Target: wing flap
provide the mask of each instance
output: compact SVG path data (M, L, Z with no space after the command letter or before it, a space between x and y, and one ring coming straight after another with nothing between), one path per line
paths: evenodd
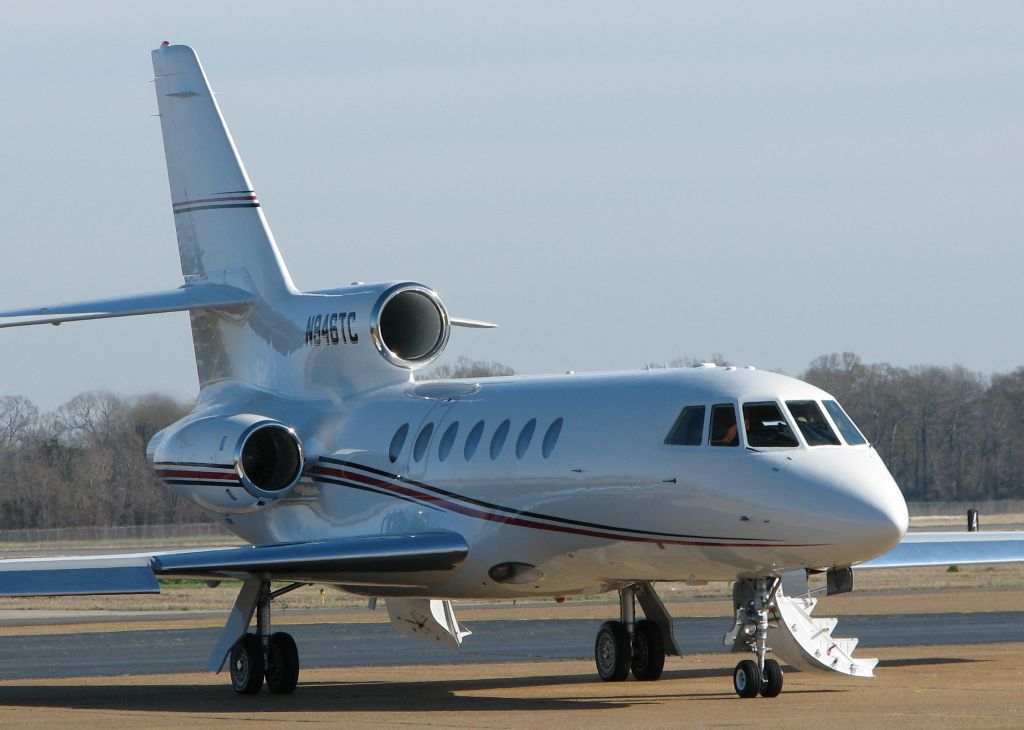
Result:
M162 313L167 312L237 307L251 305L257 300L252 292L231 285L211 283L186 284L173 290L59 304L49 306L0 311L0 328L45 324L59 325L64 322Z
M991 563L1024 562L1024 531L994 531L990 532L923 532L907 533L899 544L887 553L872 560L853 567L860 569L918 567Z
M468 553L468 546L460 534L447 532L427 532L414 534L366 536L309 542L155 555L153 569L158 575L178 575L203 578L236 577L247 574L267 574L281 579L338 582L347 578L376 573L393 574L451 570L463 561Z

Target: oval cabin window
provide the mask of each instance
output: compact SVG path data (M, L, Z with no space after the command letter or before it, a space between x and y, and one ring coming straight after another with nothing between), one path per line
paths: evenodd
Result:
M495 461L500 454L510 429L510 419L505 419L497 428L491 439L490 448L490 458Z
M522 459L527 452L536 428L536 419L532 418L524 425L517 439L516 446L516 455L518 459Z
M418 434L413 451L413 457L416 462L420 462L425 454L434 429L434 424L431 422L425 425Z
M542 444L542 455L544 459L549 458L557 443L563 424L563 418L559 417L550 425L545 434Z
M473 457L479 445L484 428L484 421L481 420L476 423L468 434L464 449L464 456L467 461Z
M389 448L389 459L391 463L395 463L398 459L408 434L409 430L409 424L405 423L397 430L392 439Z
M438 449L438 457L441 462L445 461L448 457L450 453L457 435L459 425L457 421L448 426L441 438Z

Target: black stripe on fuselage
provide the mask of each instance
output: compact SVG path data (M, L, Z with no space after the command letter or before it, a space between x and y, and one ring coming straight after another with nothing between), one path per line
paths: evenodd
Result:
M185 478L178 478L171 477L167 478L162 478L163 482L170 485L203 486L211 486L229 488L241 486L241 482L237 480L232 481L220 479L216 480L208 480Z
M321 456L320 461L341 466L359 469L382 477L414 486L424 490L483 508L504 513L512 516L539 519L566 525L649 536L682 539L746 541L760 543L785 542L779 539L731 536L727 537L659 532L614 526L577 520L510 508L469 497L435 487L377 469L352 462ZM398 496L388 492L393 496Z
M322 483L327 483L339 486L345 486L385 496L397 498L420 506L424 506L437 511L445 511L440 508L433 505L425 504L405 495L397 494L391 491L376 488L372 486L338 478L321 475L316 475L315 480Z

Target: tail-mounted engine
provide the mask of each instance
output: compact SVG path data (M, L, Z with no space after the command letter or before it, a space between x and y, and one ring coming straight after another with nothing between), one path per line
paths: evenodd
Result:
M399 367L414 369L433 362L444 350L450 335L450 323L448 314L438 295L429 288L416 284L399 284L387 290L377 299L370 313L370 331L374 346L381 356L390 363Z
M411 372L430 364L441 355L449 340L452 322L441 298L431 289L413 281L381 284L359 285L297 297L295 301L301 306L301 320L305 325L303 352L296 364L297 375L310 389L320 387L351 392L408 381Z
M204 509L222 513L246 512L263 508L288 495L301 476L304 463L304 454L301 442L293 429L277 421L253 414L212 416L172 426L156 435L147 449L151 463L163 482Z

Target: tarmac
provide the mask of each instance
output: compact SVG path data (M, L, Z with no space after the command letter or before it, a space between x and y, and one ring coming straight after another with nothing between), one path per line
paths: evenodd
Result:
M596 679L592 659L504 661L517 655L516 638L505 635L505 649L467 664L442 664L406 660L401 665L304 668L297 691L289 696L236 697L224 675L184 672L140 673L116 676L81 676L0 680L0 727L151 728L231 727L260 722L275 727L317 724L352 727L436 727L511 728L772 726L881 727L1024 727L1024 642L1012 640L1024 612L1004 609L1021 607L1024 591L1014 590L874 597L880 611L864 611L865 621L891 626L904 607L934 606L946 615L923 617L931 646L862 646L857 653L882 658L874 679L852 679L830 674L787 673L780 698L741 700L732 691L731 672L737 657L727 653L692 653L667 661L665 674L659 682L602 683ZM37 639L38 662L61 665L61 654L79 634L99 637L90 653L119 650L154 653L153 632L185 631L212 624L213 617L136 617L116 622L109 616L90 626L79 613L36 620L6 617L0 653L12 665L23 661L5 650L12 639ZM573 622L584 623L609 611L609 605L570 607L568 615L553 606L467 610L481 636L514 615L519 624ZM953 621L972 613L975 626L989 629L989 643L963 643L966 635ZM323 617L299 614L297 624L315 633ZM717 615L714 602L696 603L684 613ZM379 612L342 623L380 623ZM828 611L841 617L838 635L854 623L840 611ZM380 639L361 637L375 651L381 651ZM340 627L359 640L361 631L349 625ZM416 640L397 638L398 646L417 645ZM717 618L714 639L725 629Z
M659 682L603 683L595 679L592 661L564 661L531 663L317 669L304 672L298 690L291 696L236 696L223 679L203 674L152 675L91 679L8 681L0 682L0 722L4 727L155 728L233 727L258 723L271 727L322 725L351 727L590 728L598 727L657 728L726 726L749 727L922 727L1019 728L1024 726L1023 643L975 646L953 645L879 650L882 660L875 679L856 680L816 674L786 673L784 691L777 699L738 699L731 689L732 655L693 655L674 665Z

